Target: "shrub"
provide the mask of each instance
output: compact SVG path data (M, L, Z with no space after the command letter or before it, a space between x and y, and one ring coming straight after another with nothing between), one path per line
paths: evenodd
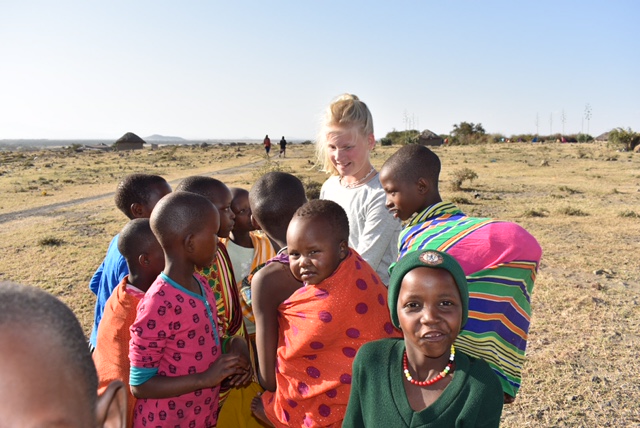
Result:
M579 133L576 137L577 141L582 143L583 142L590 142L594 140L594 139L591 135L587 134Z
M320 195L320 191L322 186L322 183L309 179L307 179L303 182L305 190L305 193L308 200L319 199Z
M471 182L478 177L477 173L472 170L468 168L463 168L454 171L451 183L453 191L461 190L462 188L461 186L463 181L467 180Z
M393 140L391 138L383 137L380 141L381 146L390 146L393 144Z
M620 147L627 151L632 151L636 146L640 144L640 134L635 132L630 128L624 129L620 127L609 132L608 136L608 140L610 144Z

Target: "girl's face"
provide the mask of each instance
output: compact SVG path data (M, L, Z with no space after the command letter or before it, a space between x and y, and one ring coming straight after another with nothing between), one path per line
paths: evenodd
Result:
M217 234L220 238L228 238L230 233L234 226L235 219L235 215L231 208L232 198L231 191L225 187L226 191L220 190L219 194L217 194L215 200L211 201L218 210L220 217L220 228Z
M235 215L233 231L248 232L256 229L251 222L251 211L248 198L248 194L243 192L239 194L232 200L231 209Z
M397 304L399 323L404 336L407 351L408 355L418 356L422 355L429 358L442 359L445 366L449 356L451 347L461 330L462 314L462 303L458 288L452 275L447 270L425 267L419 267L407 272L402 281Z
M287 231L287 251L289 255L290 269L295 277L306 284L313 285L318 284L331 275L338 267L341 261L347 256L348 246L347 241L341 241L331 234L331 225L326 221L320 218L310 218L293 217Z
M425 198L424 194L421 190L420 183L413 183L406 180L399 180L383 168L379 176L381 184L386 194L386 207L394 217L404 221L410 218L414 213L422 210L421 207Z
M371 167L369 159L369 154L375 144L375 140L373 134L366 136L361 135L356 129L352 127L346 128L329 128L327 135L327 151L330 161L338 171L339 175L346 177L353 177L357 179L363 178L369 171Z

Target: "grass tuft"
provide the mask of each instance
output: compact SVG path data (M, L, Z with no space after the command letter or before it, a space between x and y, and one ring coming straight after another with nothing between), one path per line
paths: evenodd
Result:
M634 211L630 210L626 210L618 213L618 217L629 218L640 218L640 214L639 214Z
M64 242L63 240L52 236L47 236L40 239L39 238L38 244L41 246L59 246L63 244Z
M579 209L571 207L572 206L565 206L567 207L560 208L558 212L561 214L569 216L577 216L581 217L588 216L589 214Z

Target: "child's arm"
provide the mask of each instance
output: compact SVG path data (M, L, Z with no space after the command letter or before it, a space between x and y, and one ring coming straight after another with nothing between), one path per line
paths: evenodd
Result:
M242 373L245 370L240 363L240 358L234 354L223 354L205 372L188 375L173 377L155 375L143 383L138 385L131 385L131 392L137 398L165 398L174 397L201 389L213 387L219 384L227 377Z
M252 300L252 305L256 322L256 342L259 364L258 378L262 387L269 391L275 391L276 387L275 369L276 365L278 341L278 306L296 290L301 287L301 283L294 278L286 264L272 263L256 273L251 282Z

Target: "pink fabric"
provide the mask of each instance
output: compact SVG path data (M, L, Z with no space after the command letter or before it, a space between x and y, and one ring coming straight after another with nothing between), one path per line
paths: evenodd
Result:
M205 371L221 354L216 333L217 323L215 312L215 299L211 290L204 278L196 274L195 276L201 284L208 307L201 298L181 287L176 287L159 276L149 289L139 304L136 320L131 328L131 338L129 356L132 366L145 369L157 368L159 376L182 376ZM185 427L206 427L215 426L218 413L219 385L213 388L207 388L173 398L157 399L138 399L135 408L134 427L150 426Z
M518 224L509 222L495 222L484 226L470 234L446 251L459 262L466 276L507 261L520 260L541 260L542 250L536 239Z

